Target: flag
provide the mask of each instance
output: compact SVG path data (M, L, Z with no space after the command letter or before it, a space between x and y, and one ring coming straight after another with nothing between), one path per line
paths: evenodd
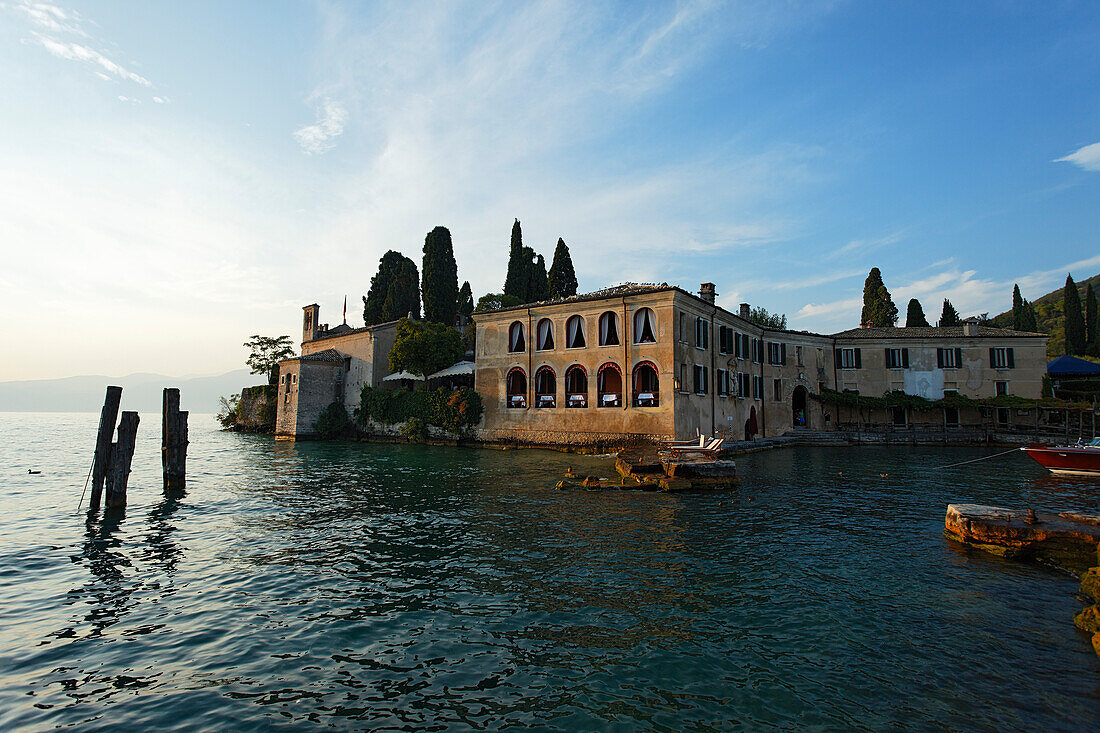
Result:
M345 295L343 307L343 322L346 326L347 301L346 295Z

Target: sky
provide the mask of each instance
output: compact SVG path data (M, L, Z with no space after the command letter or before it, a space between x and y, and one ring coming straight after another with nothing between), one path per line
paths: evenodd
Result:
M420 262L425 234L439 224L451 229L459 271L477 296L502 290L513 219L522 221L524 242L550 259L559 236L569 245L582 292L625 282L668 282L694 292L702 280L716 283L719 303L733 310L743 301L788 315L789 327L831 333L858 325L864 277L877 266L901 311L916 296L932 320L948 297L963 315L1009 310L1014 282L1028 299L1100 271L1100 4L1093 2L687 2L139 2L0 2L0 309L0 381L151 372L180 376L220 373L243 366L250 334L300 336L302 305L319 302L322 322L338 324L346 296L349 325L362 325L362 300L383 253L393 248Z

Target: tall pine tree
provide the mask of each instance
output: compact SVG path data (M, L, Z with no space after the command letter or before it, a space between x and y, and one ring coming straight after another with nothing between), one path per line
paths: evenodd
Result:
M525 262L522 240L522 232L520 222L516 219L513 225L511 236L509 258L506 279L504 285L503 293L519 298L521 302L527 302L526 295L528 275L527 274L530 263L529 257Z
M1100 356L1100 323L1098 323L1098 306L1096 294L1091 283L1089 283L1086 290L1085 303L1086 345L1086 350L1089 355L1096 356Z
M451 326L455 325L458 294L457 265L454 256L450 232L446 227L438 226L426 235L423 251L423 263L421 288L424 307L425 320Z
M907 313L905 327L928 327L929 325L922 307L917 299L913 298L909 302L907 309Z
M1012 329L1018 331L1024 331L1025 307L1025 302L1021 294L1018 284L1014 284L1012 299L1012 314L1013 322Z
M555 250L551 267L548 276L548 282L550 298L559 299L576 295L578 286L575 272L569 250L563 239L559 238Z
M419 318L420 312L419 273L414 262L400 253L390 249L380 259L378 270L373 278L367 295L363 297L365 325L371 325L396 320L412 313L414 318Z
M469 281L464 281L459 291L457 303L457 312L459 316L468 317L474 312L474 302L472 296L472 291Z
M1021 323L1021 330L1028 332L1035 333L1039 332L1037 317L1032 303L1025 299L1023 303L1023 309Z
M864 294L864 303L861 315L861 324L882 327L891 327L895 325L898 319L898 310L883 282L880 270L876 267L871 269L865 281Z
M1087 341L1085 322L1082 312L1082 306L1079 292L1076 285L1071 276L1067 275L1063 293L1064 322L1065 326L1065 350L1068 355L1081 355L1086 353Z
M952 327L961 325L961 320L957 311L948 299L945 298L941 315L938 325L941 327Z
M528 270L528 289L526 302L534 302L550 300L550 293L545 261L542 255L537 255L529 248L524 248L532 255L531 264Z

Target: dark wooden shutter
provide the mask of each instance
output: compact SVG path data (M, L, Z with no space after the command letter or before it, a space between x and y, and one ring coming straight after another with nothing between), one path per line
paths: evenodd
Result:
M861 358L861 348L854 348L855 364L855 368L861 369L862 365Z
M894 366L891 362L891 349L886 347L885 352L885 364L887 368L891 368Z
M990 347L989 350L989 362L990 368L995 368L995 348Z
M962 364L961 357L961 348L954 348L955 356L955 368L961 368Z
M785 343L780 343L780 365L786 365L786 347Z
M908 348L902 348L902 367L907 369L910 365L909 360L909 352Z
M835 369L840 369L842 365L842 349L834 347L834 365Z
M1006 349L1007 365L1009 369L1014 368L1014 348L1010 347Z
M943 369L945 360L944 349L940 348L937 348L937 368Z

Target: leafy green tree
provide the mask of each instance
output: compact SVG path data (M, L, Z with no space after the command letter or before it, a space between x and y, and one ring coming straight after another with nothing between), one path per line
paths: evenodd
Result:
M396 327L395 340L388 359L391 372L405 371L422 376L426 376L461 361L465 355L466 348L461 334L454 328L431 322L401 319Z
M473 312L481 312L517 306L523 303L518 297L501 293L489 293L480 297Z
M786 329L787 325L787 320L785 314L775 314L769 313L767 309L763 307L754 307L750 309L749 318L751 322L766 328L781 329Z
M960 326L962 322L958 312L947 298L945 299L940 319L938 325L941 327L947 327Z
M1018 284L1014 284L1012 299L1012 330L1021 331L1025 330L1023 326L1025 306L1025 302L1021 294Z
M517 298L522 302L526 302L529 260L524 260L524 247L522 243L522 232L520 223L517 218L514 222L511 234L509 258L506 278L503 291L507 295L511 295Z
M922 307L917 299L913 298L909 302L907 309L907 313L905 327L928 327L929 325Z
M1066 345L1065 343L1065 353L1071 355L1082 355L1086 353L1087 347L1087 339L1085 319L1082 313L1082 303L1077 287L1071 276L1067 275L1063 293L1063 301Z
M391 321L407 316L411 313L414 318L420 318L419 272L414 262L400 253L390 249L380 259L378 270L373 278L367 295L363 297L364 309L364 321L368 326Z
M1085 303L1086 350L1089 355L1096 356L1100 356L1100 324L1097 320L1098 316L1098 306L1096 294L1091 283L1089 283L1086 290Z
M438 226L426 235L423 251L423 264L421 286L425 320L450 325L455 325L458 295L457 266L454 255L450 232L446 227Z
M267 375L270 384L275 385L278 379L278 362L295 354L289 336L269 337L254 335L243 345L252 351L246 361L251 370L251 374L260 374Z
M472 291L469 281L464 281L459 291L456 308L458 315L463 316L468 318L474 311L474 302L472 296Z
M898 319L898 310L883 282L880 270L876 267L871 269L865 281L864 294L864 303L861 315L861 324L882 327L891 327L895 325Z
M332 439L342 436L351 426L351 421L342 403L334 401L322 409L313 425L314 432L324 439Z
M559 299L576 295L578 286L575 272L569 250L563 239L559 238L555 250L552 264L548 276L549 296L553 299Z

